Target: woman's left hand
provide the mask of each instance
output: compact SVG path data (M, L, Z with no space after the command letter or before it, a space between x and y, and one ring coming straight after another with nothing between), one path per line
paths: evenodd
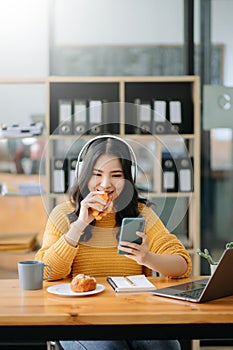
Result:
M136 234L140 237L142 238L142 243L140 244L124 241L121 241L121 242L118 247L120 250L125 252L126 253L125 256L131 259L136 261L138 264L143 265L147 255L149 251L148 237L147 236L145 233L139 232L137 230Z

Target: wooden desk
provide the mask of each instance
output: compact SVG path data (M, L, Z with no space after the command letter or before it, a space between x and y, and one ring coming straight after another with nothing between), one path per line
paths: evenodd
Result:
M153 339L220 339L233 338L233 296L202 304L191 303L153 296L149 293L115 294L111 287L107 284L104 278L98 278L98 283L105 284L106 290L99 294L83 297L63 297L50 294L46 290L46 286L58 283L59 282L44 282L44 290L32 291L26 291L19 289L19 280L0 280L0 342L45 342L46 340L67 339L118 339L122 338ZM151 280L159 287L175 283L176 281L161 277L156 277Z

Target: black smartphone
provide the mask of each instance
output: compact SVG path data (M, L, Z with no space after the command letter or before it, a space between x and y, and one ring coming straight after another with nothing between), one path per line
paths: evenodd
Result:
M145 219L140 217L141 218L123 218L122 222L119 239L119 243L122 241L132 242L134 243L141 244L142 242L142 238L136 235L136 231L143 232L144 232L145 224ZM126 254L126 252L124 252L118 249L118 254Z

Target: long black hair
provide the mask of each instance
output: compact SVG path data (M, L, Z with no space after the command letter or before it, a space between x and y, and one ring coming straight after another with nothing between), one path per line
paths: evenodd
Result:
M138 202L146 203L146 199L139 198L138 192L135 185L132 174L132 168L135 164L132 164L132 157L129 148L126 143L118 139L109 137L109 136L103 137L94 140L89 145L86 150L81 170L76 179L72 188L70 189L69 196L70 201L74 207L74 211L68 215L70 222L74 222L77 218L79 214L81 201L86 197L89 192L88 185L90 179L92 175L92 172L96 162L100 156L107 154L118 158L122 166L125 182L124 188L114 202L114 206L116 211L116 226L120 228L123 217L136 217L140 216L138 208ZM91 225L96 224L94 219L90 225L88 225L83 235L81 236L80 241L88 241L91 237ZM118 233L116 238L118 238Z

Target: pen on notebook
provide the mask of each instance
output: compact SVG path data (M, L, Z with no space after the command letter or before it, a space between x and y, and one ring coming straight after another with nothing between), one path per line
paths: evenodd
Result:
M124 276L124 278L130 285L135 286L135 284L126 276Z

